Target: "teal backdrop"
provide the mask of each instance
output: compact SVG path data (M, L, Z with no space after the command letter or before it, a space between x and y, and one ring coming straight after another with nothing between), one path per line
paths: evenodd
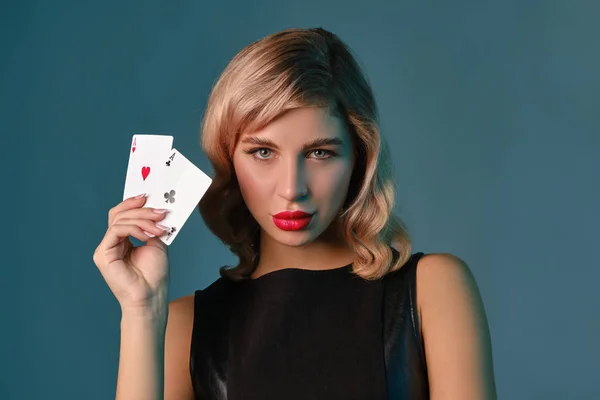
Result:
M588 1L322 1L282 2L252 1L3 1L0 16L0 114L3 157L2 235L0 399L114 399L119 351L120 308L91 258L105 231L108 210L121 200L131 136L135 133L172 133L175 147L207 173L213 173L199 145L199 125L212 84L232 57L251 41L289 27L323 27L336 33L353 48L369 77L378 100L383 134L391 144L398 190L398 211L413 233L414 251L453 253L467 261L476 277L486 306L492 334L496 380L500 399L600 399L599 225L600 183L600 2ZM219 267L235 259L209 231L195 211L170 249L171 269L170 300L189 294L216 280Z

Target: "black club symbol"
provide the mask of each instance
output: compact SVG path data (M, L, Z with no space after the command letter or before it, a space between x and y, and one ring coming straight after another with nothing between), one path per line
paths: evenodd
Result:
M167 231L167 239L169 239L172 235L177 229L178 228L172 227Z
M175 201L175 194L176 194L175 190L170 190L169 192L165 192L164 194L165 202L168 203L174 203Z

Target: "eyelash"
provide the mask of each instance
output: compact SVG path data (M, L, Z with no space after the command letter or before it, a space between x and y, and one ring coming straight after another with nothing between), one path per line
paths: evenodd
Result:
M243 151L247 154L253 155L253 156L254 159L259 162L267 162L271 159L269 158L259 158L255 156L254 155L258 152L262 150L267 150L272 151L271 149L263 147L259 148L257 148L245 150ZM326 157L320 158L315 158L315 160L320 161L324 161L334 157L337 156L337 153L331 150L321 149L315 149L308 152L312 153L316 151L320 151L326 153Z

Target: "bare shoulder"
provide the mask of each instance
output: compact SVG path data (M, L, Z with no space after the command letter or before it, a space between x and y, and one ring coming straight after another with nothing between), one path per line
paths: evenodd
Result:
M496 399L490 334L485 310L478 286L471 270L465 261L454 255L446 253L434 253L422 256L418 263L417 274L417 299L429 375L431 398Z
M430 292L434 297L441 288L458 289L468 289L464 285L471 286L475 284L475 279L468 264L460 258L452 254L446 253L432 253L423 255L418 261L417 276L417 284L420 292L426 294ZM425 297L420 300L429 301L429 296Z
M195 299L194 293L190 295L184 296L174 300L169 303L169 312L173 311L177 313L187 313L191 312L193 317L194 303L194 297Z
M184 296L170 302L169 305L169 311L167 325L167 334L171 333L171 336L180 338L184 337L190 341L192 332L194 313L194 294L190 295Z
M189 367L191 344L194 316L194 294L175 299L169 303L169 311L165 339L165 364L164 373L165 383L164 388L165 400L176 399L194 399L194 395Z

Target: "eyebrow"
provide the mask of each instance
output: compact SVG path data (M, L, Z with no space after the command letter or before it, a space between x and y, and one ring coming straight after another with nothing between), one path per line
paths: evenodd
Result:
M303 145L303 150L306 150L312 148L324 146L341 146L345 143L339 138L335 137L336 138L319 138L311 141ZM250 136L243 138L241 142L251 144L269 147L271 147L275 149L279 149L279 146L273 141L269 139L253 136Z

